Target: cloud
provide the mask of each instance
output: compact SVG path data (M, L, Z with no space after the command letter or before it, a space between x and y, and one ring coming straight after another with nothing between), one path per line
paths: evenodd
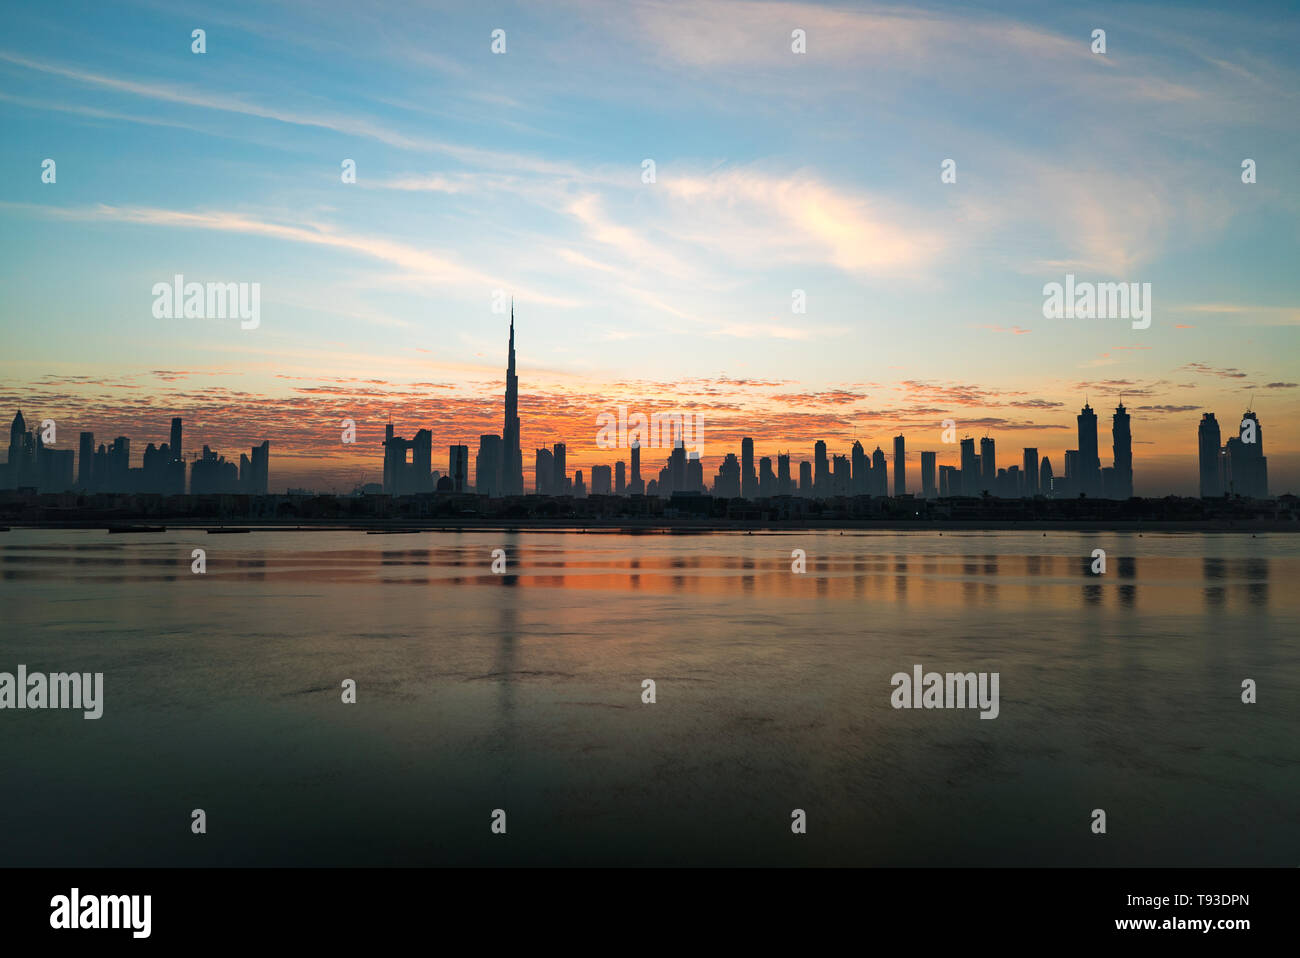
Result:
M1234 367L1230 368L1216 368L1200 362L1192 362L1178 368L1203 375L1229 379L1241 379L1248 378L1248 374Z
M444 256L385 237L345 233L330 225L318 222L299 224L275 223L237 212L225 211L196 212L146 207L118 207L101 204L91 208L63 208L27 207L32 210L58 218L97 221L110 221L169 228L206 230L254 235L357 253L400 267L412 278L436 285L453 285L477 295L496 288L512 289L533 302L554 306L571 308L580 305L579 301L511 283L503 277L489 275ZM392 325L407 325L405 320L388 320ZM382 323L385 318L372 315L370 319Z

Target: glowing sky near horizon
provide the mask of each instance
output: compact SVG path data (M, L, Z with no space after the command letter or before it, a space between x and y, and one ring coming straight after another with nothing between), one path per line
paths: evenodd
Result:
M1085 393L1100 416L1102 464L1110 464L1109 415L1121 395L1132 413L1137 493L1195 493L1195 431L1202 412L1215 411L1227 437L1249 403L1261 416L1272 493L1300 492L1300 68L1300 27L1293 6L947 5L660 2L462 5L135 2L13 9L0 48L0 332L0 411L56 420L66 444L81 430L132 437L135 456L183 415L187 452L208 443L230 458L269 438L273 485L345 490L380 477L383 424L391 416L400 435L433 429L436 468L445 468L447 446L501 430L507 318L491 310L495 290L516 298L522 444L528 484L535 447L566 441L570 470L627 456L595 448L596 416L617 406L704 413L706 478L750 434L759 454L809 460L817 438L844 455L855 438L892 453L892 435L907 435L913 487L923 448L956 465L957 447L940 444L940 421L997 441L1000 465L1019 464L1021 446L1036 446L1060 473ZM261 283L261 323L153 318L151 287L178 273L190 280ZM1043 284L1079 279L1152 283L1154 322L1044 319ZM342 418L358 421L357 445L340 444ZM1241 183L1241 160L1256 160L1258 183ZM791 30L806 30L807 54L791 53ZM207 53L191 53L192 29L206 29ZM57 183L40 182L44 158L57 160ZM1096 27L1107 30L1107 54L1089 50ZM492 55L490 33L506 30L507 53ZM357 183L340 182L340 163L356 160ZM939 181L945 158L956 160L957 183ZM792 290L806 291L807 313L791 312ZM656 182L642 183L644 159L656 161Z

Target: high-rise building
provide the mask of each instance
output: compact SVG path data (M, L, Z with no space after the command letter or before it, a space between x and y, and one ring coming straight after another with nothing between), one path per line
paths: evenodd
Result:
M1247 409L1239 426L1239 434L1228 440L1225 447L1226 457L1226 470L1225 487L1230 494L1251 498L1268 498L1267 460L1262 451L1262 428L1255 413Z
M631 476L628 488L629 495L640 495L645 494L646 490L641 474L640 463L640 440L633 440L630 447L631 465Z
M728 453L720 466L714 484L713 491L714 497L725 498L735 498L741 496L741 465L734 453Z
M1030 498L1036 496L1039 492L1038 480L1039 476L1039 464L1038 451L1036 447L1024 447L1023 452L1022 466L1023 476L1023 495Z
M554 461L552 451L546 448L538 448L535 453L534 490L536 495L551 495L554 472Z
M851 468L848 456L833 455L831 469L831 494L837 496L849 495L852 489Z
M259 445L251 448L251 472L249 492L256 495L268 495L269 479L269 441L264 441Z
M432 434L430 430L418 430L415 439L409 440L394 435L394 427L391 422L386 425L384 445L384 465L383 486L385 493L392 495L407 495L429 491L433 488L431 464L432 454ZM408 462L408 452L414 457Z
M1199 489L1201 498L1215 498L1224 495L1223 478L1221 472L1221 461L1220 429L1213 412L1205 412L1202 417L1198 430L1199 474Z
M888 482L888 470L885 453L878 445L872 455L872 495L883 497L889 495Z
M34 465L34 446L23 416L19 409L11 423L6 472L6 485L13 489L36 484Z
M1105 491L1109 498L1120 499L1132 498L1133 492L1133 479L1130 417L1121 401L1116 408L1112 421L1113 457L1113 470L1109 484L1110 488Z
M906 494L905 442L904 436L900 434L894 438L894 496L900 496Z
M869 460L860 441L855 440L850 453L852 491L854 495L865 495L870 493L870 465Z
M1050 496L1054 492L1053 487L1053 470L1049 458L1044 456L1041 461L1039 472L1039 493Z
M960 483L960 471L955 466L940 465L939 470L939 497L944 498L955 495Z
M620 459L615 466L615 483L614 494L620 496L626 495L626 463Z
M173 417L171 423L169 441L169 451L173 460L183 460L182 439L183 431L181 417Z
M79 438L77 486L83 490L91 490L93 483L93 476L92 472L94 449L93 433L82 431Z
M505 448L503 438L495 434L485 434L480 436L480 442L475 465L475 493L497 498L503 494L503 455Z
M566 495L569 491L567 471L566 444L556 442L553 446L553 473L551 487L552 495ZM634 464L636 460L634 452Z
M777 455L777 483L776 494L785 496L793 494L790 469L790 458L788 453L782 454Z
M434 485L432 462L432 447L433 439L431 429L420 429L411 442L412 461L410 465L411 475L410 485L413 492L420 493L432 492Z
M1066 477L1073 480L1074 492L1084 494L1089 497L1100 496L1100 462L1098 450L1097 416L1087 402L1077 417L1078 445L1076 467L1073 471L1067 460Z
M762 457L759 462L758 493L759 497L768 498L775 494L776 477L773 471L773 465L770 457Z
M752 438L746 437L742 439L741 460L741 496L745 498L755 498L759 493L757 476L755 472L754 457L754 446Z
M921 456L921 467L922 497L927 498L933 498L937 495L936 484L936 453L932 451L922 451Z
M668 484L666 489L661 481L660 496L669 496L672 492L687 491L686 480L686 466L687 462L684 442L678 438L674 443L668 462Z
M814 470L813 483L816 497L824 497L829 494L830 468L827 453L827 444L820 440L815 443L814 450Z
M814 495L811 463L805 460L800 462L799 469L799 483L798 490L800 496L807 497Z
M975 452L975 440L971 438L962 438L960 442L960 476L959 481L960 489L953 494L968 496L978 495L979 489L979 459Z
M591 495L612 495L612 471L609 465L598 464L591 467Z
M520 442L520 423L518 415L518 382L516 371L514 328L514 310L512 301L508 352L503 433L501 439L503 448L500 458L500 492L505 495L522 495L523 489L522 456Z
M685 467L684 490L689 492L702 493L704 489L703 468L698 449L686 452Z
M985 436L980 439L980 480L978 492L982 494L986 492L992 494L996 492L997 485L996 481L997 473L996 463L995 442L991 437Z

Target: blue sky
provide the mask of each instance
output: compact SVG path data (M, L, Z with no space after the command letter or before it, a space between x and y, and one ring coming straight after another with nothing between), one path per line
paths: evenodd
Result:
M1254 393L1276 493L1300 485L1297 264L1300 181L1300 29L1293 5L904 5L764 3L256 4L138 3L15 9L0 45L1 317L11 347L0 360L0 397L81 428L142 434L181 413L223 447L270 438L288 472L309 476L321 455L333 457L329 481L352 473L329 423L350 411L373 440L387 409L407 434L432 422L439 447L498 429L505 319L490 308L497 289L517 298L525 448L564 439L594 463L594 416L615 404L707 410L719 457L742 434L805 457L817 437L844 453L855 435L870 447L904 431L912 448L938 448L941 418L996 437L1010 465L1021 445L1038 445L1057 465L1085 391L1103 414L1122 393L1134 414L1138 492L1193 491L1192 442L1202 410L1231 423ZM217 320L155 320L150 288L179 272L191 280L260 282L263 320L255 331ZM1084 280L1151 282L1155 310L1150 330L1118 320L1044 320L1042 287L1070 272ZM1254 158L1259 182L1242 184L1240 162ZM207 53L191 53L192 29L205 29ZM45 157L57 161L57 183L40 182ZM506 54L490 52L492 30L506 30ZM356 160L357 183L341 183L340 163ZM806 31L807 54L791 53L793 29ZM957 182L940 182L940 163L956 160ZM1106 54L1090 50L1093 29L1106 30ZM794 289L806 291L807 313L790 311ZM644 159L655 160L656 182L641 182Z

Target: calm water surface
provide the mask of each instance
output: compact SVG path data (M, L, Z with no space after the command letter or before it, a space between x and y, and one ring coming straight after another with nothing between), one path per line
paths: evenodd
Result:
M1124 533L843 533L663 535L299 532L126 534L17 530L0 534L0 670L104 672L105 716L94 722L68 711L0 711L0 863L9 865L432 864L1300 865L1300 536ZM1000 672L1000 717L990 722L973 710L893 710L890 676L920 663L926 670ZM208 835L189 833L193 808L208 812ZM191 549L207 549L207 575L190 573ZM494 548L507 550L509 575L490 574ZM490 813L507 810L508 835L490 834ZM808 835L790 834L793 808L807 811ZM1107 550L1107 574L1089 573L1092 549ZM1108 834L1089 832L1092 809L1106 809ZM1244 678L1257 680L1259 704L1240 703ZM359 703L342 705L340 683L355 679ZM807 551L807 574L791 574L791 550ZM642 679L657 681L657 704L641 704Z

